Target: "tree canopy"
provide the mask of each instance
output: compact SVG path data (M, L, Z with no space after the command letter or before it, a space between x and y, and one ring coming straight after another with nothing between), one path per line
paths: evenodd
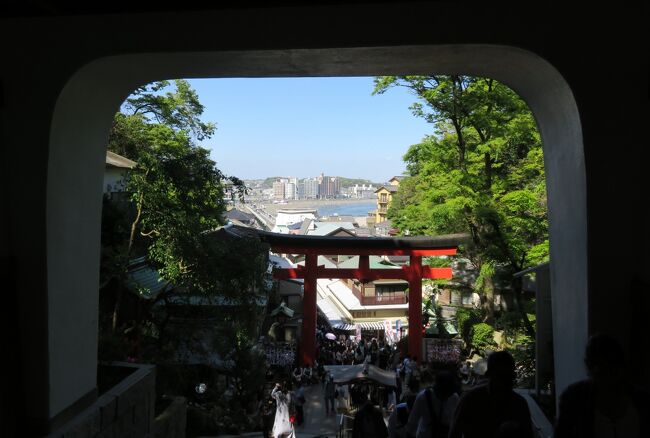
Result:
M245 189L240 179L225 176L210 158L209 151L197 143L213 135L215 124L201 121L203 109L194 90L183 80L163 81L138 88L126 101L115 117L109 138L108 149L136 162L136 167L127 173L125 191L131 197L127 207L116 213L116 206L108 202L104 204L103 250L105 255L102 265L103 280L107 281L111 276L118 277L123 285L129 260L145 254L166 283L194 293L213 294L231 290L230 286L224 286L210 279L219 278L224 268L214 260L218 255L214 240L208 238L210 231L222 225L226 204L224 192L226 186L233 186L241 192Z
M382 94L394 87L407 87L418 100L410 107L414 115L423 118L434 126L433 133L409 148L404 157L408 175L401 183L388 212L388 216L402 233L413 235L433 235L462 232L469 232L473 242L461 250L483 274L478 287L492 288L491 278L497 267L508 275L548 259L548 229L545 179L541 141L532 114L524 101L506 86L492 79L455 75L389 76L376 78L373 94Z

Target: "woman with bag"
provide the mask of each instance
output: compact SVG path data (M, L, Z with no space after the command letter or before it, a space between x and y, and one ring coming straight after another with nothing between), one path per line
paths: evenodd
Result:
M275 419L272 432L274 438L295 438L296 436L292 419L290 415L291 398L286 387L283 386L279 383L276 384L270 395L276 400L276 408ZM293 416L294 422L295 420L295 416Z

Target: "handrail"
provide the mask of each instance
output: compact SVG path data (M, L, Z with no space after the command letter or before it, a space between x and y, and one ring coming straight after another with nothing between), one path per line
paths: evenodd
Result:
M346 437L345 432L351 431L354 429L348 428L344 428L345 420L346 418L354 420L354 417L343 414L340 414L339 427L339 429L337 433L337 438L344 438Z

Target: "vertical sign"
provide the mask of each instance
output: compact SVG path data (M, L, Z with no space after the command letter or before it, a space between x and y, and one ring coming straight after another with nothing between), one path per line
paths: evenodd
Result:
M356 324L355 326L355 330L356 340L358 343L361 339L361 329L360 324Z
M383 322L385 335L385 338L389 345L392 345L393 341L392 323L388 320L384 320Z
M401 338L401 321L402 320L398 319L395 324L396 324L396 331L395 340L398 342Z

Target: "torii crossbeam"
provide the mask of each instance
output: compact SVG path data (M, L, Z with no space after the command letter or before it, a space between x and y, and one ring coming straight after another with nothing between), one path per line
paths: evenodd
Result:
M305 254L305 266L291 269L276 269L273 276L278 279L304 278L303 315L299 357L301 365L310 365L314 363L316 348L317 278L334 278L357 279L364 282L380 279L403 279L409 282L409 353L421 359L422 347L422 279L452 279L452 268L432 268L422 265L422 256L447 256L456 254L458 245L467 240L467 235L452 235L432 237L408 237L394 238L338 237L305 236L260 232L259 236L270 245L273 252L280 254ZM359 255L359 267L355 269L343 269L327 268L317 265L318 255ZM400 269L369 269L369 255L406 255L410 257L410 264Z

